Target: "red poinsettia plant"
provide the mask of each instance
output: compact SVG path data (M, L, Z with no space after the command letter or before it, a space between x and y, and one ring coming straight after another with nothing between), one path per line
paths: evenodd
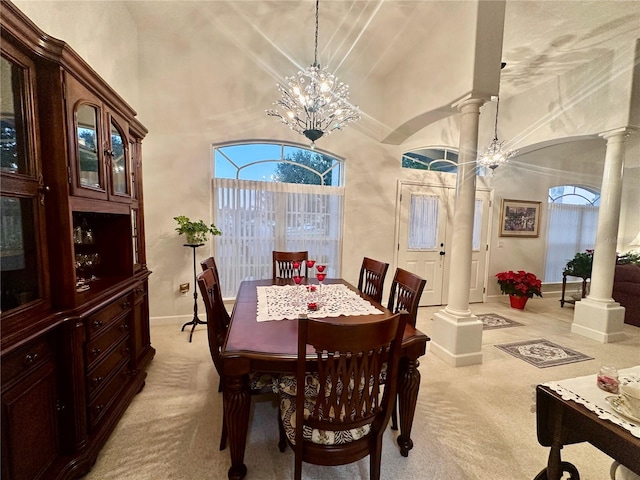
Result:
M513 271L501 272L495 275L498 279L498 283L503 294L532 298L534 295L542 297L541 288L541 280L537 278L535 274L521 270L516 272Z

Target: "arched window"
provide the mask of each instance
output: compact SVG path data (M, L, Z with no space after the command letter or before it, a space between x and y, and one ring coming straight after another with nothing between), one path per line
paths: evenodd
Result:
M402 167L407 168L455 173L457 172L458 158L457 152L447 148L425 148L404 153L402 157Z
M234 297L242 280L272 278L272 250L308 251L310 257L328 265L328 276L339 276L341 272L342 223L344 190L343 183L343 160L324 152L287 144L263 142L218 145L213 148L214 177L212 181L214 222L223 233L215 238L216 246L215 256L220 272L223 297Z
M600 196L597 192L583 187L572 185L563 185L550 188L548 200L548 214L546 260L544 282L558 282L562 280L562 273L567 263L577 253L585 250L594 248L595 242Z

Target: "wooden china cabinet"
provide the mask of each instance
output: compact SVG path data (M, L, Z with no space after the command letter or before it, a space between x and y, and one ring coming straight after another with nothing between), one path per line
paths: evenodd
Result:
M148 130L135 118L137 113L92 70L68 45L45 34L11 3L3 0L0 11L1 43L0 79L1 83L0 249L1 293L0 334L2 480L77 478L89 471L101 449L134 396L144 387L147 366L155 354L149 337L148 279L150 272L146 267L141 167L141 143Z

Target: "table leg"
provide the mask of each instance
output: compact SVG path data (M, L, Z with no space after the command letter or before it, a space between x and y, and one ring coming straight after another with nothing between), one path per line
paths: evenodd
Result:
M563 414L562 410L558 408L554 408L550 413L551 419L553 426L553 435L549 454L548 463L545 476L541 476L544 472L538 475L541 480L561 480L564 471L570 474L569 480L579 480L579 474L575 466L567 462L561 461L561 450L565 441L563 427Z
M249 421L251 401L251 395L247 375L240 376L225 376L224 380L225 386L223 390L224 404L224 416L227 430L232 464L228 472L228 478L231 480L242 480L247 473L247 469L243 462L247 437Z
M418 370L419 363L417 358L413 358L403 357L400 361L398 376L398 405L400 424L400 434L397 440L400 450L402 456L407 457L409 452L413 447L413 443L410 437L417 400L421 376Z

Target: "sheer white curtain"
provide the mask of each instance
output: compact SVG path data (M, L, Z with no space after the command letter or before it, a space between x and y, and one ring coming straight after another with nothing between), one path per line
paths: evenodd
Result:
M562 273L567 262L577 253L585 250L594 248L596 235L597 221L599 207L591 205L580 205L556 203L548 203L547 251L544 282L562 282Z
M224 233L216 238L216 263L219 268L223 297L234 297L241 282L250 279L272 278L272 250L293 251L308 250L310 258L327 264L329 277L338 277L341 272L341 249L344 188L323 186L218 178L212 178L214 223Z
M417 250L424 249L433 249L436 247L438 235L438 225L439 197L428 195L416 195L411 195L410 210L410 216L408 248Z

